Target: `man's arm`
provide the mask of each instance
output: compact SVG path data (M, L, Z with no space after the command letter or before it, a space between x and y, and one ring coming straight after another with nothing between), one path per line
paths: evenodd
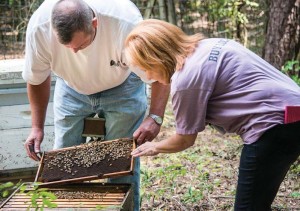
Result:
M39 158L36 153L40 153L40 145L43 140L44 134L44 124L46 115L47 107L49 101L51 81L51 74L44 82L39 85L35 85L27 84L27 89L30 106L31 110L32 126L31 132L25 143L25 146L28 156L34 160L38 161L40 159Z
M158 82L153 82L151 85L151 100L149 112L150 114L154 114L163 117L168 99L170 91L170 85L164 85ZM139 145L147 141L152 141L158 134L160 130L161 126L156 123L152 118L148 117L147 117L140 126L134 133L133 136L137 141Z

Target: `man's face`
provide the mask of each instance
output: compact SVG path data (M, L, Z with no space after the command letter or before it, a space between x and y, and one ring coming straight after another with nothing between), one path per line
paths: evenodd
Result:
M72 49L74 53L77 53L78 51L83 49L90 45L94 39L94 38L96 31L95 31L96 29L94 28L93 32L89 34L87 34L81 31L75 32L71 41L71 42L65 45L68 48Z
M73 37L70 43L64 45L68 48L72 49L74 53L77 53L78 51L83 49L87 47L92 43L95 38L97 33L97 29L98 21L96 17L95 16L92 20L91 25L92 23L92 29L91 33L86 33L82 31L75 32L73 35Z

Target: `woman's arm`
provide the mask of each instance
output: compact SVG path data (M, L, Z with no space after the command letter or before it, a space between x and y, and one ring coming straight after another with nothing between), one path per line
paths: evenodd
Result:
M175 134L167 139L163 140L159 142L147 142L141 145L134 150L131 154L133 157L146 156L151 156L156 155L160 153L173 153L182 151L188 148L193 145L196 139L197 135L198 134L186 135Z

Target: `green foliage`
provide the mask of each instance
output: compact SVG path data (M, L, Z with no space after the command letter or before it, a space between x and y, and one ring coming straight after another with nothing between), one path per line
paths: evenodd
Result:
M15 190L21 185L21 179L17 184L11 183L13 182L8 182L1 184L0 185L0 198L6 198Z
M294 198L299 198L300 200L300 192L293 192L289 195Z
M222 19L220 20L230 19L231 25L235 26L237 22L244 24L249 22L248 21L247 14L243 12L242 12L241 8L243 7L248 8L256 8L260 5L254 1L242 0L237 1L235 0L213 0L209 1L201 1L201 5L199 11L201 13L207 13L208 15L208 19L213 21Z
M210 182L210 176L208 172L204 170L200 172L198 172L197 168L193 168L195 172L191 172L188 168L190 166L196 166L200 162L207 157L207 155L201 156L199 154L199 147L195 147L188 152L182 152L177 155L175 154L166 155L166 158L161 158L157 157L156 169L142 168L141 173L142 182L143 186L141 190L141 205L143 201L155 203L155 201L172 201L174 196L179 194L180 201L184 204L196 204L204 197L204 193L210 192L213 188L213 183ZM183 180L189 180L190 177L194 177L194 180L190 182L188 187L181 186ZM150 190L155 186L155 191Z
M7 195L9 195L11 191L14 186L14 183L10 182L7 182L3 184L0 184L0 193L2 198L5 198L9 196Z
M39 210L43 211L45 207L52 208L56 208L57 206L58 205L52 202L58 198L53 194L54 193L49 192L47 188L38 188L39 183L33 183L30 190L27 190L27 185L25 184L20 187L20 191L21 193L25 193L26 195L30 196L31 199L28 209L33 208L35 208L35 210ZM41 202L38 201L42 200L41 201Z
M203 200L203 191L200 190L195 188L196 187L189 187L187 192L183 195L182 200L185 203L196 203L200 201L202 198Z
M296 60L290 60L292 61L287 61L283 67L282 68L282 72L284 72L286 74L292 79L299 85L300 85L300 62Z
M191 34L198 32L202 33L209 37L224 37L237 40L257 53L261 53L261 49L263 45L265 38L262 34L263 34L265 22L264 10L266 9L261 1L255 0L211 0L207 1L193 0L195 1L189 0L179 2L180 19L179 25L186 33Z
M43 0L9 0L9 1L1 6L0 6L3 11L3 15L7 16L3 19L6 26L8 27L16 33L17 33L16 39L20 42L25 42L25 36L26 28L30 18L33 13L40 5L43 1ZM4 38L9 39L7 36ZM4 5L8 5L5 8ZM8 42L9 40L5 41Z
M242 13L239 8L243 6L245 2L241 1L226 0L224 1L216 1L220 3L215 5L217 5L217 9L215 14L216 18L230 18L232 23L234 23L237 21L243 23L247 23L248 21L246 14Z

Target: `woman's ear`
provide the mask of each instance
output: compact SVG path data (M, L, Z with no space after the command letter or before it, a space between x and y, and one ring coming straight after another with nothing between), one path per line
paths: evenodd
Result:
M98 22L97 18L95 16L92 20L92 26L95 28L97 28Z

